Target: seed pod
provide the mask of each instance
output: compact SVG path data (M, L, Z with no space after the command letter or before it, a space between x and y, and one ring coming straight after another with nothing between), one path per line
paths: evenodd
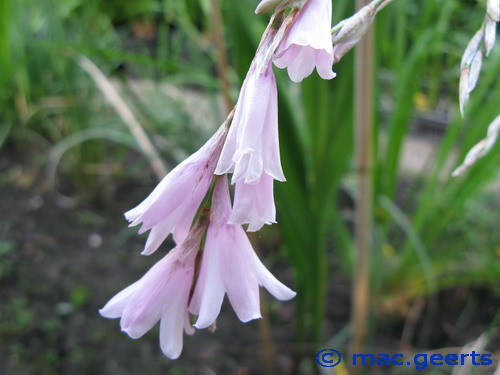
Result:
M492 49L495 43L496 35L496 22L491 19L490 17L486 17L485 26L485 31L484 42L486 50L486 56L488 56Z

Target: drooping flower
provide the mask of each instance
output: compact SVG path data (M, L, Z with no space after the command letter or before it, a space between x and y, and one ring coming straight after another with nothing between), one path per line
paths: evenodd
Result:
M332 9L332 0L307 0L297 17L278 47L273 61L276 66L280 68L288 68L288 73L291 80L295 82L300 82L312 73L315 67L322 78L327 79L331 79L336 76L332 69L333 61L333 51L331 35Z
M189 308L190 313L199 316L194 326L200 329L208 327L214 323L220 311L225 294L227 294L230 302L240 320L244 322L261 317L259 297L259 286L264 286L272 295L281 300L287 300L294 297L295 293L276 279L259 260L252 247L242 227L238 225L227 224L231 211L230 199L226 178L220 178L215 189L209 225L198 279Z
M278 181L286 181L281 166L279 150L277 101L277 90L275 76L270 62L261 75L256 71L255 66L252 65L243 84L235 112L215 173L220 174L233 173L232 184L242 180L246 183L257 183L264 172Z
M223 125L207 142L202 148L185 160L175 168L162 180L148 197L135 208L125 213L126 219L131 222L131 226L142 223L139 234L151 229L143 254L148 255L154 252L167 237L172 232L177 245L185 240L197 211L210 186L218 157L227 133L227 128Z
M265 224L275 223L275 211L273 194L272 190L273 180L285 181L280 161L278 129L277 96L277 88L271 62L261 75L256 71L255 66L251 67L243 85L232 123L217 166L215 172L217 174L233 173L232 182L235 186L235 203L231 223L236 224L251 224L249 230L258 230ZM262 197L256 196L261 192L267 193Z
M271 224L276 223L276 212L274 200L273 187L274 181L271 177L264 173L258 183L254 184L246 184L242 181L235 182L235 189L233 209L231 216L228 223L231 224L249 224L247 230L251 232L260 230L264 224Z
M188 312L188 301L193 281L195 258L199 248L200 235L194 235L183 244L176 247L150 269L142 278L113 297L100 311L101 315L108 318L120 318L121 329L134 339L139 338L152 328L160 320L160 345L163 352L168 358L175 359L180 355L183 345L183 328L188 335L194 333L194 329L190 326Z

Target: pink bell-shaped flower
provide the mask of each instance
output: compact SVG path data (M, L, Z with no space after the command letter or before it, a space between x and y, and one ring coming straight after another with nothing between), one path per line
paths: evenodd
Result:
M236 182L235 187L233 210L228 224L249 224L247 230L251 232L260 230L264 224L271 224L276 223L276 212L274 200L273 187L274 181L271 177L264 173L258 183L254 184L246 184L242 181Z
M230 220L231 224L250 224L249 230L254 231L260 229L263 225L275 222L275 210L273 194L273 180L286 181L281 166L279 147L277 91L275 76L270 62L263 73L259 74L256 70L255 65L251 66L242 88L235 112L215 173L220 174L233 173L232 182L235 186L235 201L233 213Z
M272 295L281 300L287 300L293 298L296 293L291 290L275 278L260 261L254 251L242 227L238 225L226 224L232 212L226 177L218 181L214 195L210 217L210 222L204 247L199 276L189 308L190 314L199 315L194 327L201 329L208 327L214 323L219 314L225 294L227 294L230 302L239 319L244 322L254 319L261 318L259 292L259 286L264 286Z
M143 254L148 255L156 251L163 241L172 233L177 244L183 243L190 229L192 222L199 207L208 190L212 180L218 157L227 133L227 128L223 125L202 148L185 160L175 168L162 180L148 197L135 208L125 213L126 219L131 222L131 226L142 224L139 234L151 229Z
M242 180L246 183L257 183L264 172L278 181L286 181L281 166L279 151L277 90L275 76L270 62L262 74L257 73L255 66L251 67L243 84L234 115L215 173L220 175L233 172L232 184Z
M307 0L297 17L278 47L273 61L276 66L282 69L287 67L290 79L295 82L300 82L312 73L315 67L322 78L327 79L331 79L336 76L332 69L333 61L333 52L331 32L332 12L332 0Z
M189 334L195 333L189 322L188 309L189 294L192 288L195 258L199 248L200 236L194 236L181 245L175 248L149 270L142 278L113 297L100 311L101 315L108 318L120 318L121 329L134 339L139 338L152 328L160 320L160 345L163 352L168 358L175 359L180 355L183 345L183 329Z

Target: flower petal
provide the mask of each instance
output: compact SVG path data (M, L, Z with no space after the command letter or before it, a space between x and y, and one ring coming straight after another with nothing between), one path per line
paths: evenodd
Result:
M331 0L308 0L300 11L295 21L278 47L274 59L274 64L280 68L288 68L288 73L292 81L299 82L311 74L315 66L321 78L328 79L334 78L335 74L332 69L333 61L333 51L331 35L332 5Z
M295 297L296 293L282 283L265 267L256 254L252 251L254 266L259 283L261 285L269 291L273 296L279 300L288 300Z
M99 310L100 315L107 318L118 318L122 315L124 310L130 299L136 292L141 286L140 280L126 288L113 297L103 308Z
M161 318L160 327L160 347L165 356L171 359L175 359L179 357L182 351L183 345L183 331L186 315L187 295L178 295L172 302L167 311Z
M248 250L253 251L247 237L242 228L238 226L232 227L228 226L228 230L221 235L220 242L220 266L223 271L222 275L224 286L227 292L229 300L239 319L243 322L247 322L251 320L261 318L260 307L260 300L258 284L256 277L249 266L251 263L251 259L248 255ZM236 252L234 246L239 246Z
M248 231L257 231L265 224L275 223L276 213L274 201L273 184L273 179L266 174L263 174L260 180L257 184L246 184L242 182L236 183L234 201L233 211L228 224L249 224Z

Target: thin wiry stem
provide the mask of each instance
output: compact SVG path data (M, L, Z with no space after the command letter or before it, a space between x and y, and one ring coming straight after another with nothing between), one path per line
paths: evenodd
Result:
M358 180L358 190L356 204L355 238L357 249L357 256L354 275L353 296L351 319L352 335L350 353L361 353L365 342L368 329L368 323L370 304L370 263L372 243L372 217L373 195L372 189L373 183L373 159L372 140L374 107L373 103L374 85L374 36L372 28L367 28L367 32L361 40L356 51L355 62L355 143L356 165ZM366 4L366 0L356 0L359 8ZM356 365L353 369L354 374L359 373L360 367Z
M228 76L228 59L226 50L226 46L223 30L223 21L218 0L211 0L212 10L212 21L213 35L217 52L217 67L218 75L222 85L222 90L226 111L228 111L232 108L234 104L231 98L230 91L230 84Z

